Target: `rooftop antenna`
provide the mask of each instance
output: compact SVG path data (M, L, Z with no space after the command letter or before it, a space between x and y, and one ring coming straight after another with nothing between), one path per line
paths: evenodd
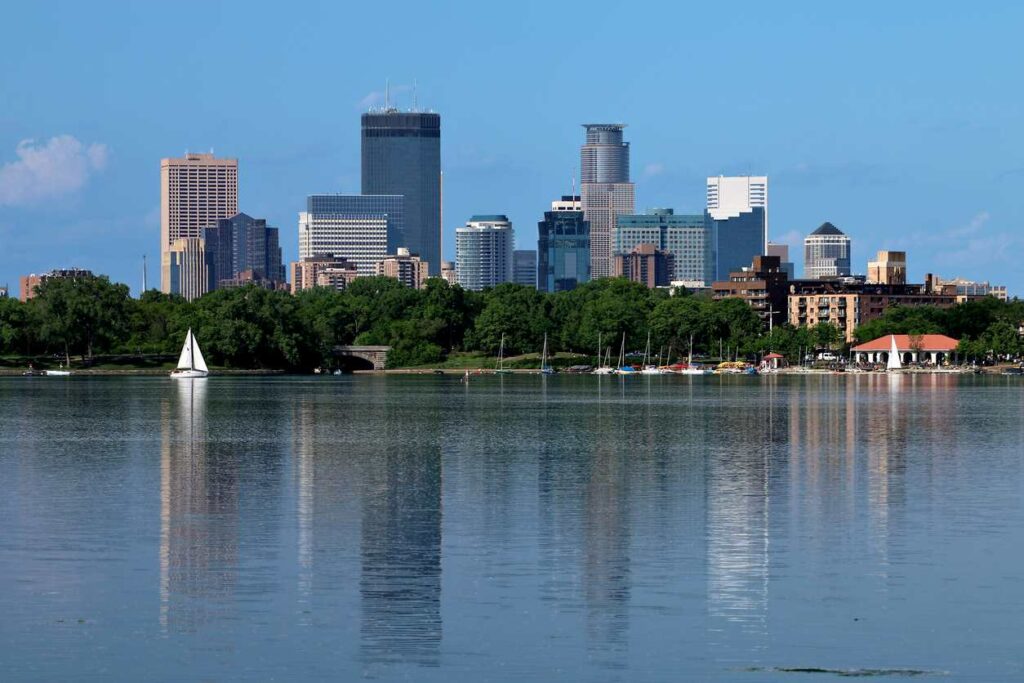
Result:
M142 282L142 294L148 290L147 283L147 269L146 256L144 253L142 256L143 265ZM140 297L141 299L141 292Z
M572 195L575 199L576 193L576 169L574 166L572 173Z

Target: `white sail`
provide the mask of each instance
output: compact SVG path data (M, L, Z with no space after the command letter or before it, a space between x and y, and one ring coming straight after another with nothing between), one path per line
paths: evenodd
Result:
M193 349L194 369L204 372L209 372L208 367L198 343L194 335L190 332Z
M902 369L902 363L900 358L900 354L897 347L895 335L890 335L891 339L891 347L887 364L887 370Z
M192 342L193 338L191 329L189 329L185 339L183 347L181 351L177 365L177 369L182 370L189 370L193 368L193 363Z

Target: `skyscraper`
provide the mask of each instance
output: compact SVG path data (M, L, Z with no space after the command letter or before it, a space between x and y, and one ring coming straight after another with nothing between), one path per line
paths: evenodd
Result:
M514 283L537 289L537 250L514 250L513 255L513 281Z
M615 254L628 254L637 246L645 243L655 245L659 250L672 255L672 267L671 280L688 282L690 286L709 286L714 279L715 264L714 257L714 233L707 224L703 215L676 215L672 209L654 209L643 215L623 215L618 217L614 250Z
M222 280L231 280L244 271L252 271L254 277L284 283L285 277L277 227L267 227L265 219L256 219L244 213L239 213L230 218L218 220L215 226L202 229L208 258L210 290L216 289Z
M177 240L188 238L201 238L203 228L214 226L219 219L228 218L238 213L238 159L216 159L213 154L195 154L191 153L182 158L163 158L161 164L161 291L168 293L182 293L172 288L171 274L169 270L171 259L164 257Z
M578 285L591 280L591 255L590 224L585 220L580 196L562 196L560 201L552 202L550 211L544 213L544 219L538 223L538 258L537 277L538 286L542 291L553 292L572 290Z
M162 270L167 276L170 293L179 294L189 301L193 301L209 291L209 265L204 240L199 237L189 237L176 240L162 254Z
M394 253L398 246L407 248L428 262L431 275L439 274L441 259L441 180L440 157L440 117L437 113L414 112L400 112L396 109L388 108L381 111L368 112L362 115L361 151L362 155L362 195L401 195L404 199L404 215L405 235L401 244L394 245L388 253Z
M590 226L591 278L607 277L611 275L616 216L620 214L633 214L635 205L634 186L629 180L629 143L623 141L623 130L626 124L582 124L586 131L585 143L581 148L581 199L584 216Z
M374 274L375 263L381 260L389 253L395 253L402 244L404 233L404 201L402 196L390 195L356 195L322 194L307 197L307 211L299 213L299 258L303 259L318 255L330 254L349 260L357 265L360 275L367 276Z
M707 177L707 207L704 218L715 232L716 252L715 279L720 280L727 279L730 273L739 271L752 263L755 256L765 254L768 236L768 180L766 176L747 176L731 177Z
M825 222L804 239L804 272L805 278L812 279L832 277L842 277L851 275L850 238L829 222Z
M464 227L456 228L456 266L458 282L464 289L477 291L503 283L512 281L512 257L514 237L511 221L504 215L474 215Z

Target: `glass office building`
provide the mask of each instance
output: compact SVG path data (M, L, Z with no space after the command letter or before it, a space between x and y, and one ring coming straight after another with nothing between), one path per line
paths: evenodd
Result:
M589 225L589 240L591 256L590 274L595 278L607 277L611 275L614 235L617 215L635 213L635 188L629 179L630 173L629 143L623 140L623 130L626 124L583 124L586 135L580 154L582 211Z
M765 240L766 229L765 208L756 207L732 217L715 220L709 212L705 213L706 226L714 233L716 261L715 280L727 280L731 272L738 272L751 265L755 256L762 255L766 245Z
M390 249L389 253L395 253L398 247L405 247L429 263L429 270L432 277L439 274L441 258L441 214L440 117L437 113L415 112L400 112L394 108L362 114L361 124L362 195L401 195L404 199L403 211L405 232L403 242Z
M568 291L591 279L591 258L590 225L584 217L579 196L563 196L560 201L553 202L551 210L544 213L544 219L538 223L538 251L537 282L540 289L547 292Z
M230 280L244 271L252 271L256 276L277 282L285 282L285 276L279 240L279 230L275 227L267 227L265 219L256 219L244 213L238 213L230 218L217 220L216 226L203 229L209 269L210 291L216 289L222 280Z
M513 283L535 288L537 287L537 252L534 250L514 250L513 255Z
M641 244L651 244L661 251L672 255L673 267L670 280L709 284L714 280L715 265L713 229L706 223L703 215L676 215L672 209L655 209L641 215L624 215L617 218L615 254L628 254Z
M360 275L374 275L376 263L397 251L404 241L403 197L394 195L356 195L324 194L307 197L307 211L299 213L299 259L329 254L347 259L357 265Z

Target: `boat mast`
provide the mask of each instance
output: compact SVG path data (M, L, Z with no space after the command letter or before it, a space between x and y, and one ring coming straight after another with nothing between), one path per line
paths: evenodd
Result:
M189 345L189 349L190 371L195 371L194 354L194 336L190 328L188 333L189 337L188 341Z

